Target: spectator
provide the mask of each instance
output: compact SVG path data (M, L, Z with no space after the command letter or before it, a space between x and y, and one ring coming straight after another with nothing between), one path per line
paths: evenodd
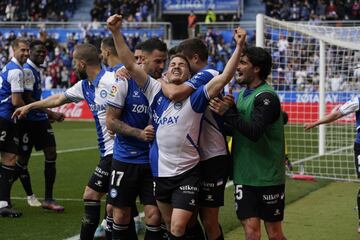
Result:
M216 15L214 11L210 8L207 11L207 13L205 17L205 23L212 23L216 22Z
M337 8L335 4L334 5L334 1L331 0L329 4L326 9L326 18L329 20L336 20L338 17L337 12Z
M192 9L188 17L188 38L192 38L195 37L195 32L196 22L197 18L196 15L195 15L193 10Z

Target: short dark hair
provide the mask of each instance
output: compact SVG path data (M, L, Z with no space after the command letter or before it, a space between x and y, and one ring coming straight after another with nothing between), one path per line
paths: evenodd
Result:
M242 55L247 57L253 66L259 67L260 69L260 79L264 81L266 80L268 76L271 72L272 66L272 58L271 56L264 48L251 46L252 47L246 47L243 51Z
M198 54L199 57L201 61L206 62L208 61L208 50L206 45L201 39L197 38L191 38L193 39L188 39L183 41L179 44L177 48L177 52L179 52L183 53L186 57L191 58L194 54Z
M174 46L168 50L168 55L171 60L172 58L172 56L178 53L177 46ZM184 56L183 53L182 55Z
M151 38L143 42L141 49L141 50L146 52L151 53L155 50L157 50L163 52L167 52L167 47L165 43L159 39L157 38Z
M76 45L75 50L77 54L77 57L81 60L85 61L87 64L92 65L96 65L100 64L99 54L97 49L94 45L87 43L84 44Z
M39 40L35 40L31 42L30 45L30 49L32 49L37 46L40 45L45 47L45 46L44 42L43 42Z
M142 48L143 42L138 42L135 46L134 50L142 50Z
M102 41L102 43L105 47L109 49L111 54L113 55L117 55L117 53L113 38L110 35L109 37L105 37Z
M16 48L18 47L20 43L22 43L29 46L30 44L28 40L24 38L19 37L21 38L16 38L11 44L12 48Z
M190 64L185 55L177 53L178 54L175 54L171 56L170 61L175 58L178 57L179 58L183 58L181 59L185 60L186 63L190 71L191 67L190 69Z

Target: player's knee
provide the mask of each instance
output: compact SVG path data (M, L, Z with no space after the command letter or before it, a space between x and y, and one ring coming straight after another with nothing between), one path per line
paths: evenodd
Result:
M45 159L48 161L55 162L57 158L56 148L50 147L52 148L48 148L44 150Z
M159 225L161 222L161 215L159 209L155 206L149 206L149 205L145 207L145 217L144 219L146 224L153 225Z
M130 208L126 207L125 208L121 208L113 207L113 217L114 223L119 224L125 225L130 223L131 217L131 213Z
M87 186L86 187L83 195L83 199L96 200L100 200L104 194L105 193L101 193L94 190Z
M16 164L24 168L25 167L28 165L29 160L30 156L18 156L16 162Z
M10 166L14 166L16 165L17 157L15 154L9 153L2 153L1 156L1 162L3 165Z
M176 236L181 236L185 234L186 226L187 225L182 222L184 221L176 221L176 220L171 222L171 234L175 235Z
M274 232L272 233L268 233L268 236L269 240L286 240L286 239L282 232Z
M216 216L208 216L210 215L206 216L206 217L201 219L202 221L203 226L206 231L210 231L215 229L215 226L218 226L218 220Z
M246 237L246 240L260 240L261 238L261 232L259 231L257 231L253 229L247 229L245 233Z

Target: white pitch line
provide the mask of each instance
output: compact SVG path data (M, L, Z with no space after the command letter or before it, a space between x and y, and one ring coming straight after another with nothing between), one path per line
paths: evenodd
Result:
M79 240L80 238L80 234L76 235L72 237L64 239L65 240ZM231 186L233 186L233 181L229 181L228 183L227 181L226 188L227 188ZM142 213L139 213L140 217L144 217L144 212L140 212Z
M59 154L64 153L75 152L80 151L84 151L98 149L98 147L96 146L93 146L91 147L74 148L72 149L58 150L57 153ZM32 154L32 156L42 156L43 154L42 152L39 152Z

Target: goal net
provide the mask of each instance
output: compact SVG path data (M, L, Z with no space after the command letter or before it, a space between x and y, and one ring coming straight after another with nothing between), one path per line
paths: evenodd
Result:
M314 176L318 178L353 181L357 181L355 170L353 147L355 136L355 118L353 113L331 124L321 126L309 131L304 131L304 123L311 122L335 109L340 105L354 97L360 95L360 27L327 26L323 23L299 23L279 21L259 14L257 20L257 29L256 42L258 46L262 46L269 50L273 59L273 67L270 82L278 93L281 101L283 110L287 112L289 120L285 128L288 156L293 166L292 170L288 170L288 175L297 173Z

